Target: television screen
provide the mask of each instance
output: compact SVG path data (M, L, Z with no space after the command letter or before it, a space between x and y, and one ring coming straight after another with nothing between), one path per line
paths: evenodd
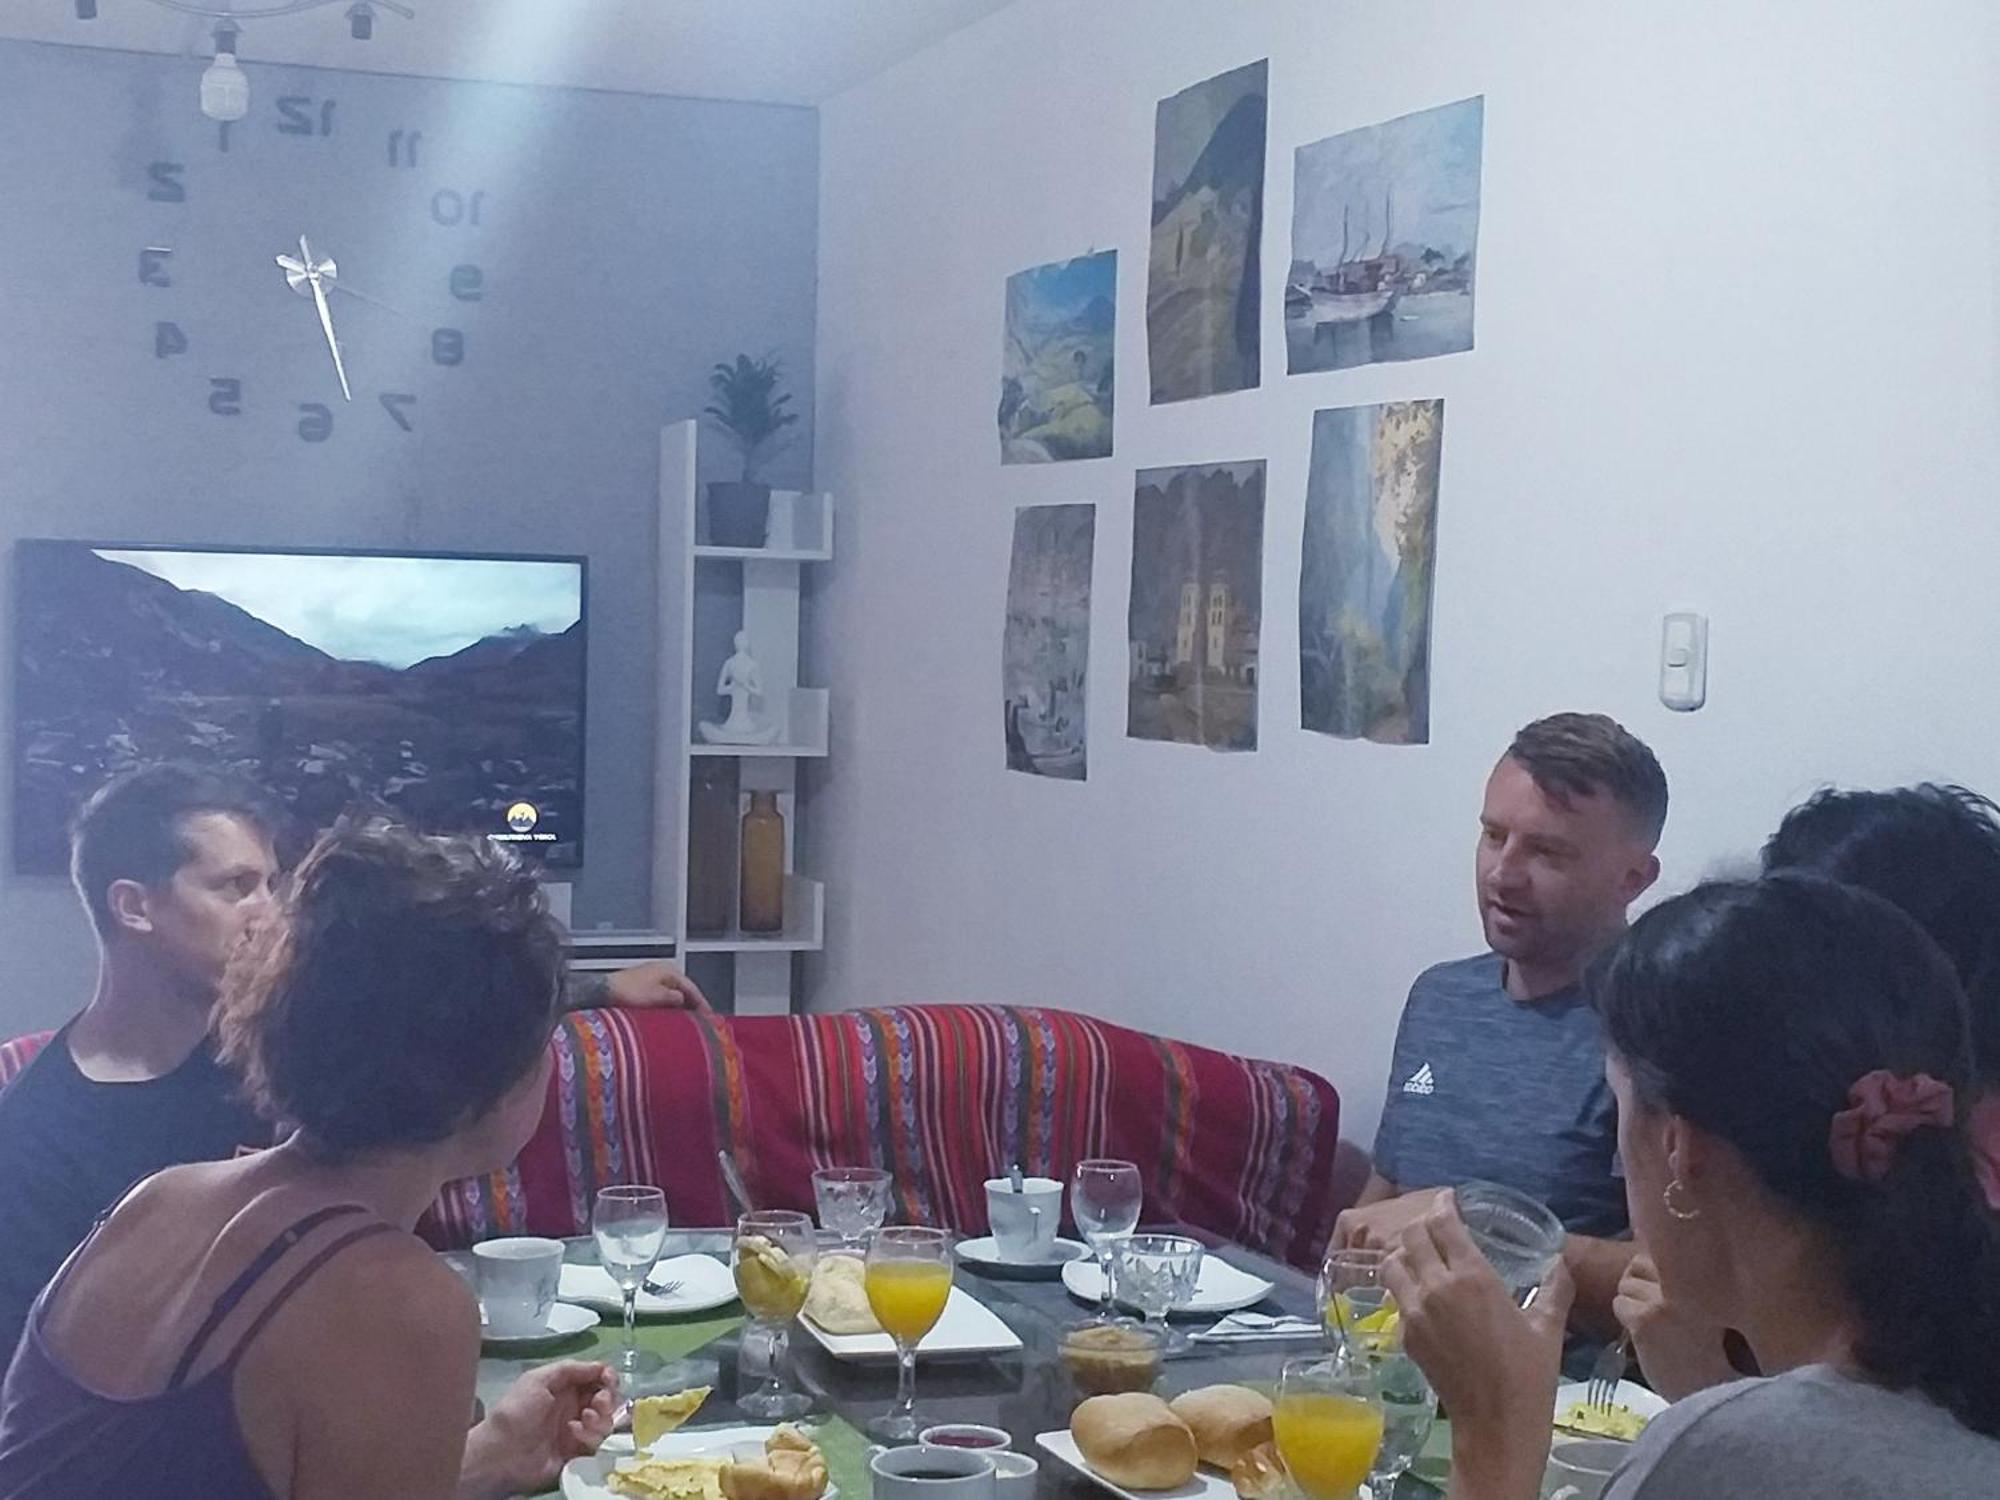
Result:
M581 558L149 547L38 540L17 544L14 782L14 846L18 870L53 874L67 867L66 823L79 802L111 776L138 765L166 759L220 765L261 782L315 830L355 805L378 804L426 832L484 833L558 867L582 862L586 569Z

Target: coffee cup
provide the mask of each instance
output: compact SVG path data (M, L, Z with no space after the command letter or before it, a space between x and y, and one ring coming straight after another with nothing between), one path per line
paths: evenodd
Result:
M917 1445L872 1450L869 1462L874 1500L996 1500L995 1455L985 1450Z
M473 1247L477 1291L489 1334L504 1337L520 1337L547 1332L549 1317L557 1297L565 1248L559 1240L533 1237L512 1237L486 1241Z
M1000 1260L1027 1263L1043 1262L1052 1257L1060 1219L1064 1187L1058 1180L1042 1177L1026 1177L1017 1193L1008 1178L989 1179L985 1184L992 1234Z
M989 1454L995 1466L995 1486L996 1500L1032 1500L1037 1491L1039 1468L1038 1461L1029 1455L1010 1451L1000 1451Z
M1615 1440L1588 1438L1558 1438L1553 1442L1545 1477L1545 1493L1549 1500L1598 1500L1611 1477L1631 1453L1631 1444Z

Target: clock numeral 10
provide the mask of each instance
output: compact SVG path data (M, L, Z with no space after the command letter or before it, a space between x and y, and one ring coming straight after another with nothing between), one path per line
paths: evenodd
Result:
M189 348L189 342L178 324L170 321L158 321L155 328L155 356L162 359L186 353Z
M168 288L172 284L166 266L174 251L161 247L146 247L140 251L138 262L138 280L143 285Z
M329 99L317 102L309 96L281 96L274 102L281 117L276 126L280 133L302 136L328 136L332 135L336 101Z
M241 414L242 381L234 378L210 378L211 391L208 402L209 408L215 414L225 416L236 416Z
M456 366L463 363L465 355L465 343L462 331L447 327L434 330L431 341L431 356L434 363L443 366Z
M186 165L176 162L156 161L149 164L148 177L152 184L146 197L152 201L179 204L187 201L186 186L180 179Z
M316 443L326 441L333 429L333 414L328 406L318 403L301 403L298 409L301 415L298 425L298 434L304 441Z
M483 205L486 195L483 190L473 191L468 195L452 189L441 189L434 193L431 202L431 214L435 222L444 227L453 227L467 223L476 228L482 225Z
M483 296L483 272L479 266L472 264L462 264L453 268L449 277L449 287L451 295L461 301L480 301Z

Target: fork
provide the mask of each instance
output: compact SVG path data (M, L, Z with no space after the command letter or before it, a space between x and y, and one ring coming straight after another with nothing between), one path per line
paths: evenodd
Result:
M1614 1406L1616 1393L1628 1367L1632 1333L1627 1329L1616 1342L1608 1346L1599 1354L1592 1367L1586 1384L1586 1404L1595 1410L1609 1412Z
M683 1280L677 1279L663 1282L649 1278L642 1284L642 1289L651 1295L661 1298L669 1298L679 1291L684 1284Z

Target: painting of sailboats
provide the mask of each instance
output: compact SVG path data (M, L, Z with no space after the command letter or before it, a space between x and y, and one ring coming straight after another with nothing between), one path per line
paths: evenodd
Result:
M1477 97L1316 141L1296 150L1293 248L1284 306L1289 373L1298 374L1462 352L1472 348L1484 100Z
M1019 507L1016 513L1008 590L1002 673L1003 717L1007 768L1028 774L1079 781L1087 778L1087 682L1095 507L1086 503Z
M1258 387L1261 361L1259 286L1267 119L1267 61L1259 61L1199 83L1159 103L1157 110L1146 311L1152 403L1157 404Z

